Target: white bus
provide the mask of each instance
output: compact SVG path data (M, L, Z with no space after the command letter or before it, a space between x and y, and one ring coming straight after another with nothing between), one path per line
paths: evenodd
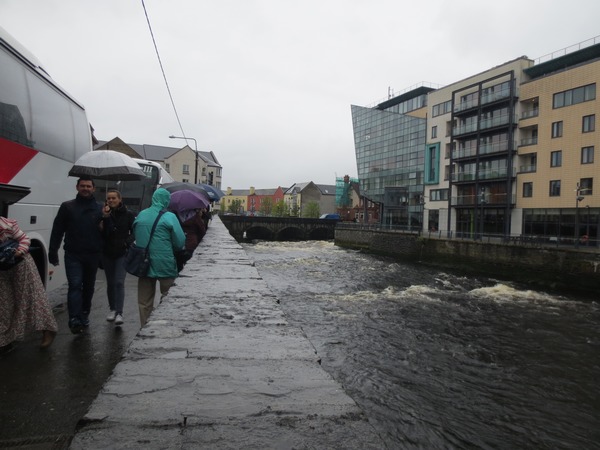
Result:
M92 134L85 110L76 100L54 82L35 58L0 26L0 203L2 215L18 220L20 227L30 236L32 243L31 254L35 261L47 290L51 290L65 283L64 263L56 267L48 265L47 256L52 224L61 203L76 196L76 179L68 177L68 171L80 156L92 150Z

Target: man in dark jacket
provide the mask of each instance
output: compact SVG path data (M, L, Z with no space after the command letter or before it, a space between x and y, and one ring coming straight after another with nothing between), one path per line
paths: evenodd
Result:
M67 298L69 318L69 327L72 333L77 334L82 332L89 324L88 318L95 286L95 281L102 248L102 239L99 225L102 218L102 208L93 195L95 188L93 180L82 176L78 181L76 187L78 193L75 199L62 203L53 224L50 241L49 254L49 262L55 266L59 264L58 252L64 235L64 253L65 269L68 282L68 291Z

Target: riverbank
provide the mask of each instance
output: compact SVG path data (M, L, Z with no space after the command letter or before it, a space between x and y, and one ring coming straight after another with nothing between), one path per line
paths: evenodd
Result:
M537 287L544 286L559 290L587 293L596 293L600 288L600 252L581 248L555 248L551 247L535 248L517 244L491 243L467 240L456 240L422 236L394 231L342 226L335 229L335 244L341 247L364 250L371 253L394 257L402 260L462 271L468 274L479 274L491 277L500 277L532 285Z
M167 296L153 313L148 324L140 331L83 419L71 444L72 449L103 448L168 448L255 449L302 448L378 449L383 447L382 441L358 406L320 366L319 357L301 329L289 324L280 307L278 298L271 292L242 248L229 233L219 218L215 217L202 243Z

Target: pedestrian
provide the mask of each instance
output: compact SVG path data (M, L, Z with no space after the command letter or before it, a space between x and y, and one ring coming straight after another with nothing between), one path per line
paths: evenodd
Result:
M127 249L134 241L133 230L133 225L135 218L135 214L127 209L123 203L121 193L115 189L107 189L106 203L103 209L103 218L101 224L101 228L104 241L102 256L102 266L105 273L107 284L107 294L110 311L106 318L107 321L113 321L116 327L123 324L123 309L125 293L125 283L126 272L124 262Z
M12 349L14 341L23 339L26 334L33 331L42 331L41 348L47 348L52 344L57 332L57 324L49 304L46 291L34 260L29 253L30 239L19 227L17 221L0 216L0 242L5 242L10 239L14 240L19 244L14 253L16 264L10 268L0 271L0 353L4 353Z
M95 190L94 181L88 177L80 177L76 185L77 193L76 198L62 203L54 220L51 234L48 260L55 266L59 265L58 251L64 236L64 260L68 286L67 298L69 321L69 328L73 334L79 334L89 326L89 315L95 287L96 276L101 256L102 244L100 225L102 218L102 205L97 203L93 194Z
M208 229L211 218L212 220L211 205L210 205L206 208L202 210L202 218L204 222L206 231Z
M178 275L175 253L183 249L185 242L185 236L178 219L173 213L166 210L170 202L170 194L165 188L159 188L153 194L151 206L140 212L133 223L136 246L149 248L150 266L147 276L138 278L138 302L141 326L145 325L154 308L154 301L156 290L156 282L159 282L161 298L165 296ZM154 232L150 241L151 231L156 220L161 213Z
M206 226L202 216L204 209L197 209L195 210L184 211L181 213L177 214L180 220L182 228L185 234L185 261L189 260L192 256L195 250L206 233Z

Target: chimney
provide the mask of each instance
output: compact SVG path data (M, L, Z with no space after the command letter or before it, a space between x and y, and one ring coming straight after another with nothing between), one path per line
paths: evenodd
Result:
M254 195L255 193L255 187L251 186L250 189L249 195Z

